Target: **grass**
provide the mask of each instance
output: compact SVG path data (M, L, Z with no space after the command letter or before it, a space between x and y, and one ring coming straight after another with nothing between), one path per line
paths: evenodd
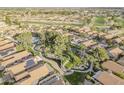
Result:
M74 66L71 62L67 62L69 63L66 63L65 67L68 69L70 69Z
M124 79L124 73L120 72L116 73L114 73L115 75L123 79Z
M105 18L101 16L97 17L96 16L94 23L95 26L105 26Z
M58 21L60 22L52 21L21 21L19 22L26 23L31 23L38 24L42 24L55 25L69 25L80 26L84 25L82 23L78 23L68 22L62 22Z
M79 57L74 53L71 51L70 53L69 51L67 55L69 56L69 59L66 60L64 66L68 69L70 69L76 66L77 66L82 63L80 57Z
M0 77L4 76L3 75L2 71L1 73L0 71Z
M75 72L71 75L65 76L65 79L68 80L70 84L74 85L78 85L82 82L84 81L86 74L84 73Z

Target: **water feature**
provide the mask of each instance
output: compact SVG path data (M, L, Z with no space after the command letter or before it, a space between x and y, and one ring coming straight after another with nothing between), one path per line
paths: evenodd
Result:
M39 50L41 47L41 40L39 39L41 39L39 35L39 33L36 33L32 32L32 41L34 50L39 51ZM20 35L21 34L17 34L13 37L16 41L16 37ZM19 42L19 41L18 40L18 42Z
M34 46L34 50L39 51L41 48L41 39L38 33L32 33L32 42Z

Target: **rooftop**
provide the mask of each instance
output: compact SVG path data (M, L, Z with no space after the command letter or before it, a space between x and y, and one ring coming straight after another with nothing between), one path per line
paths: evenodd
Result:
M0 38L0 41L3 41L4 39L5 38Z
M117 63L113 61L109 61L111 60L104 62L102 65L103 68L110 70L114 72L123 72L124 70L124 66L122 66Z
M93 46L94 45L98 43L92 40L88 40L86 41L81 43L87 47Z
M4 40L0 41L0 46L4 45L5 44L12 42L10 41L6 39L7 40Z
M117 62L122 65L124 66L124 57L121 57Z
M42 65L37 67L37 68L31 71L26 72L28 73L30 77L24 80L19 81L18 84L26 85L30 85L31 84L35 81L40 79L42 77L47 76L45 75L49 74L50 71L48 65L46 64L45 63L42 67ZM19 77L18 74L15 78Z
M123 49L122 51L121 49L117 47L112 49L108 52L112 55L112 56L117 57L121 54L123 53Z
M103 32L99 32L98 35L101 36L105 36L107 34Z
M102 71L98 72L97 72L96 76L94 78L100 82L105 85L124 85L124 80L111 73L109 73L105 71L101 72Z
M15 45L14 43L9 43L1 46L0 47L0 51L5 50L16 46Z
M107 40L113 39L115 36L115 34L107 34L109 35L105 35L104 38Z
M87 26L84 27L80 29L79 28L79 32L84 32L82 33L86 32L90 32L91 31L90 27L85 27Z
M115 38L114 41L118 43L122 43L120 42L124 41L124 37L117 37L119 38Z
M14 75L19 73L20 72L25 70L25 66L24 68L25 64L25 62L23 62L21 63L8 68L6 68L6 71L11 71L13 73L11 74L15 74Z
M22 51L20 52L14 53L3 58L2 59L1 63L3 67L4 66L8 66L6 65L11 64L18 60L19 60L30 55L31 54L26 51Z
M16 81L20 80L26 77L30 77L31 76L27 73L29 72L24 72L20 74L15 76L14 77Z
M99 33L96 31L91 31L86 34L90 35L97 34Z

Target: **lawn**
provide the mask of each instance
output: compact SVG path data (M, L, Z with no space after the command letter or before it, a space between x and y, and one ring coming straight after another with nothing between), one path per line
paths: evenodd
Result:
M94 24L97 26L101 26L105 25L105 18L103 17L96 17L95 20Z
M0 72L0 77L2 77L2 72Z
M2 71L1 73L0 71L0 77L4 76L3 75Z
M73 85L77 85L84 81L86 74L77 72L75 72L71 75L65 76L65 79L69 81L69 83Z

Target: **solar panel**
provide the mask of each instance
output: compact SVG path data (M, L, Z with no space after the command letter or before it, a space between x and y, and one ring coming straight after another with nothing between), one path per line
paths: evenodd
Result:
M29 59L31 60L26 61L26 66L24 67L29 68L35 65L35 63L33 59Z

